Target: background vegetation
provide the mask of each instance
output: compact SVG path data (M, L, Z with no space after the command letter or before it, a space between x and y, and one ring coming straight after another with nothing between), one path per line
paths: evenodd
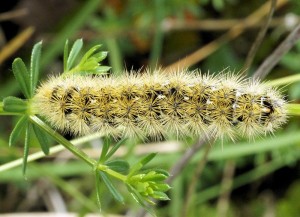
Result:
M63 49L66 38L72 41L83 37L85 50L96 44L103 44L103 49L109 51L107 66L112 66L112 73L122 73L124 69L134 69L162 67L173 70L178 68L178 64L193 69L199 68L204 72L216 72L229 67L232 70L244 72L248 54L258 34L266 22L270 9L271 1L266 2L259 0L248 1L236 0L155 0L151 1L143 0L101 0L91 0L87 1L73 0L60 1L56 0L43 1L35 0L6 0L0 2L0 100L9 95L22 96L11 71L11 64L14 58L21 57L29 62L32 45L43 39L41 81L49 75L62 72ZM184 141L165 141L153 144L142 144L138 141L127 141L116 154L132 163L142 155L155 151L160 154L149 164L171 171L172 176L170 181L172 188L168 193L171 201L159 203L156 210L157 216L299 216L300 186L300 130L298 117L291 117L288 124L274 136L255 140L224 143L222 148L220 143L200 145L197 138ZM22 169L18 167L0 172L0 213L31 212L56 212L97 213L96 193L93 177L89 167L66 151L56 153L29 163L25 180L22 174ZM251 64L247 64L245 74L251 75L270 54L299 23L300 5L298 0L277 0L277 5L266 34ZM8 148L9 135L16 121L16 118L0 116L0 167L21 157L23 152L23 146L21 142L16 146ZM266 79L270 80L300 73L300 43L297 43L276 65ZM135 201L123 191L126 203L122 204L115 202L107 190L103 189L102 208L105 213L126 216L143 215ZM283 88L290 102L299 103L300 93L300 83L294 83ZM80 147L97 160L100 152L100 140L94 140ZM37 144L30 144L32 154L40 150ZM185 165L184 156L188 160Z

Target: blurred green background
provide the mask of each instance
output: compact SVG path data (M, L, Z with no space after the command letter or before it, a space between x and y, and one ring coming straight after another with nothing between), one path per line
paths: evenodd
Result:
M269 11L270 5L261 0L244 1L240 0L88 0L45 0L1 0L0 8L0 99L10 95L22 97L12 74L11 65L14 58L19 57L28 62L32 47L37 41L43 40L41 80L46 79L48 75L62 72L62 57L63 47L66 39L73 41L79 38L83 38L86 50L96 44L102 44L109 54L106 64L111 66L113 73L121 73L125 70L136 70L148 68L176 68L177 61L185 60L189 69L200 69L203 73L220 71L227 68L237 72L242 71L248 53ZM208 157L208 161L193 193L187 216L250 216L280 216L289 217L300 216L300 135L299 118L291 117L285 127L274 135L252 141L224 142L222 150L220 141L209 145L213 146ZM43 158L28 165L27 179L23 178L21 167L14 168L0 173L0 213L71 212L82 214L99 212L96 201L95 185L91 171L84 163L72 157L67 151ZM298 0L277 0L278 4L266 35L247 73L251 75L262 62L299 22L300 4ZM156 151L160 153L153 161L151 165L169 170L195 142L197 138L182 142L172 141L153 144L141 144L137 141L129 141L119 155L131 162L135 162L142 153ZM190 184L203 151L199 151L175 180L169 193L171 201L157 204L157 216L182 216L187 190ZM0 116L0 166L22 157L22 142L13 148L8 147L9 135L16 121L15 117L6 117ZM268 75L267 80L278 78L300 73L300 41L292 49ZM119 204L103 189L102 208L105 213L123 216L135 216L139 209L138 205L127 195L125 189L121 189L126 199L126 204ZM299 103L300 95L300 83L295 83L282 89L290 102ZM96 158L99 153L99 141L94 141L82 147ZM31 153L39 151L37 144L31 144ZM189 55L197 51L193 61ZM238 24L240 35L235 28Z

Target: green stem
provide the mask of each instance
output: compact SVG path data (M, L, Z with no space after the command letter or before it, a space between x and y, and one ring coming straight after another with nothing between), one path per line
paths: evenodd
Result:
M266 82L265 84L268 86L275 86L288 85L293 83L298 82L300 81L300 74L295 74L297 75L293 75L281 78Z
M100 170L114 177L123 181L126 181L127 177L127 176L121 174L115 171L110 169L105 165L96 163L98 162L91 158L85 153L79 149L66 139L47 125L40 119L36 116L30 116L30 120L35 124L41 128L54 139L61 144L70 151L76 156L81 159L94 168L96 167L97 170Z
M71 141L72 144L75 145L79 145L90 141L98 138L102 137L102 135L97 133L98 134L94 134L79 138ZM17 167L21 165L22 165L22 158L20 158L2 165L0 165L0 173L7 170ZM26 162L32 162L39 159L43 158L45 155L43 151L40 151L29 155L28 157L28 161ZM49 156L50 155L55 154L65 150L65 147L61 145L57 145L55 146L50 148Z
M289 115L295 115L300 116L300 104L287 104L286 107Z
M88 164L93 167L98 163L86 154L75 146L61 135L55 131L50 127L47 125L40 119L36 116L30 116L30 118L31 122L32 122L38 126L46 132L55 140L62 145L76 156L84 161Z
M101 164L98 164L97 169L98 170L100 170L120 180L124 182L127 180L127 176L126 176L115 171L110 169L105 165Z

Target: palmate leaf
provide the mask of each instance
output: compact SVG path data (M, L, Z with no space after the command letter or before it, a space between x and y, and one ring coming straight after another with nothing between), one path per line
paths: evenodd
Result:
M18 58L16 58L13 62L12 67L13 73L16 79L20 86L22 92L26 98L31 98L31 96L30 79L28 71L22 59Z
M98 162L101 163L105 162L106 158L106 155L109 149L110 142L111 142L109 138L107 136L106 138L105 136L104 141L102 148L100 157Z
M157 216L156 215L152 207L148 205L148 203L135 188L134 189L131 185L127 184L127 188L131 195L137 203L141 206L153 216Z
M96 192L97 200L100 211L101 213L101 198L100 183L100 174L98 170L95 170L95 176Z
M101 171L99 171L99 173L103 181L110 192L116 200L122 203L124 203L124 199L122 195L119 192L114 186L110 179L109 178L106 174L107 173L105 173Z
M7 112L18 113L24 113L26 112L28 107L27 108L27 103L26 101L16 97L10 96L9 96L3 99L3 110Z
M16 143L16 142L19 138L21 134L25 129L27 125L28 120L28 116L22 116L17 123L12 132L10 135L9 140L9 145L10 147Z
M34 45L31 55L30 68L30 72L31 96L33 96L35 89L36 88L39 76L39 72L40 60L41 54L42 42L39 42Z
M68 57L67 60L66 67L66 71L72 70L71 69L73 66L76 59L79 54L80 50L81 50L83 45L83 40L81 39L79 39L75 41L72 47Z
M27 166L27 162L29 151L29 145L31 140L32 128L31 123L29 122L27 122L25 134L24 150L23 159L23 174L25 177Z
M109 167L111 169L119 173L126 174L128 172L129 168L129 164L128 162L124 160L116 159L117 160L113 160L105 162L105 165Z
M63 57L63 67L65 73L67 70L67 63L69 51L69 40L66 40L64 48Z
M42 150L46 156L47 155L49 154L49 142L48 135L37 126L36 125L32 125L33 130L35 134L35 135L37 138Z
M109 151L106 155L105 160L108 160L119 148L124 142L126 139L127 138L123 138L115 144Z
M156 153L151 153L149 154L145 157L133 165L128 176L132 176L133 175L148 163L158 154Z
M104 51L99 51L101 45L97 45L93 47L84 54L79 63L75 66L74 65L75 60L77 57L82 47L83 43L81 39L76 41L72 47L72 48L69 55L68 52L68 41L66 42L64 52L64 75L73 74L84 76L94 74L103 74L107 72L111 67L107 66L103 66L99 63L107 57L108 52Z

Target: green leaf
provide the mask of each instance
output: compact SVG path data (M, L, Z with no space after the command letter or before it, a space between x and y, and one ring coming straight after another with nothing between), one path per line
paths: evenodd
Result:
M170 176L169 172L163 169L159 169L155 168L157 169L151 169L157 173L162 174L168 177Z
M98 68L94 70L88 70L84 71L76 72L76 74L82 76L97 75L102 75L107 74L107 73L111 68L112 67L105 66L101 67L103 66L99 67L100 68L98 71Z
M30 68L30 72L31 90L31 96L33 96L35 89L36 88L39 76L39 71L40 61L41 53L42 43L40 40L40 42L34 45L31 56Z
M75 41L73 45L69 54L69 58L68 56L66 71L69 71L72 67L79 53L82 48L83 44L83 40L81 39L79 39Z
M100 171L99 172L99 173L103 181L113 196L116 200L122 203L124 203L124 199L123 197L114 186L109 178L104 172Z
M25 113L27 110L27 103L26 101L16 97L10 96L3 99L3 110L8 112Z
M64 66L63 67L65 73L67 70L67 62L69 51L69 42L70 41L66 40L64 48L63 59L63 64Z
M21 133L25 130L28 120L28 116L22 116L18 121L15 127L10 135L9 141L9 145L10 147L15 144L17 140L20 136Z
M146 174L146 175L143 179L143 181L152 181L156 182L163 181L168 178L166 177L168 176L166 176L162 174L158 174L153 171L152 172L153 172L152 175L150 171L150 173Z
M131 170L130 168L130 174L129 172L128 177L129 177L133 175L149 162L155 157L157 153L151 153L149 154L145 157L132 166Z
M157 154L158 153L151 153L149 154L141 160L140 159L140 163L144 166L152 160Z
M109 145L111 141L110 140L107 136L106 138L105 136L104 141L102 148L101 154L98 162L105 162L106 158L106 155L109 149Z
M124 142L126 139L127 138L123 138L115 144L107 154L105 159L108 160L118 149Z
M47 155L49 154L49 142L48 135L37 126L36 125L32 125L33 130L38 140L42 150L46 156Z
M29 144L31 141L31 124L32 123L28 122L27 123L25 134L24 152L23 157L23 175L25 176L26 174L27 162L29 151Z
M111 169L117 172L122 173L124 174L128 172L129 168L129 165L127 161L123 160L111 160L113 161L109 161L104 164L106 165Z
M165 192L171 189L171 187L167 184L165 183L159 184L155 183L157 184L153 185L153 189L157 191Z
M96 53L92 56L96 58L98 62L100 62L106 58L108 54L108 52L106 51L103 51Z
M169 200L171 199L167 196L168 195L163 192L158 191L154 191L153 194L151 194L152 197L159 200Z
M131 185L128 184L126 185L128 190L131 194L131 195L138 204L140 205L153 216L157 216L156 215L153 209L147 204L145 200L136 189L131 186Z
M101 66L97 67L97 69L92 73L95 74L103 74L111 69L111 67L109 66Z
M96 188L96 192L97 200L100 211L101 213L101 198L100 183L100 175L98 171L96 169L95 171L95 178Z
M95 52L101 47L101 45L97 45L93 47L86 52L82 58L79 64L80 65L86 62L94 53ZM103 52L106 53L106 56L102 59L100 61L104 59L107 55L107 52Z
M31 98L30 84L30 80L28 72L26 67L22 59L18 58L17 58L13 61L12 68L13 72L16 79L20 86L22 92L26 98Z

